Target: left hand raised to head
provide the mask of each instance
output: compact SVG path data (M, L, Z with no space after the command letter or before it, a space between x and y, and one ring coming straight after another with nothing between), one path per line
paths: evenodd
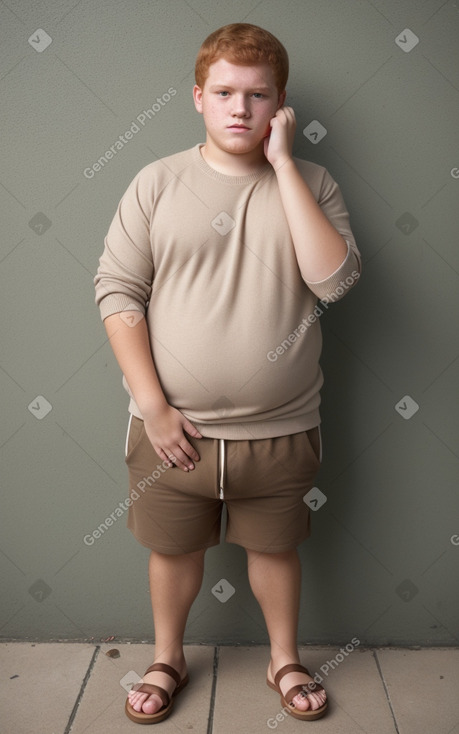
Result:
M296 120L294 111L292 107L282 107L277 111L275 116L270 121L271 130L269 135L264 139L264 154L275 170L288 160L292 158L292 151L296 125Z

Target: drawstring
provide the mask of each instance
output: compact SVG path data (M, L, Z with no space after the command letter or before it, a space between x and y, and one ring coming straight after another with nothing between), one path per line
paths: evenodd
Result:
M225 448L224 439L219 439L219 466L220 470L219 477L219 498L224 500L224 483L225 461Z

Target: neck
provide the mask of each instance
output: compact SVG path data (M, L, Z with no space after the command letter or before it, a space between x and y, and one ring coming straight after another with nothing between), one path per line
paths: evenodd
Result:
M267 160L264 154L263 146L263 142L254 150L247 153L233 153L222 150L213 145L207 138L206 142L200 149L201 154L207 164L220 173L228 175L239 176L249 175L260 171L267 165Z

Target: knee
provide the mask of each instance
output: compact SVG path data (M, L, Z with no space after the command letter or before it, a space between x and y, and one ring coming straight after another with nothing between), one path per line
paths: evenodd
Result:
M206 549L202 549L193 552L176 554L162 553L151 549L150 558L150 562L156 562L154 561L173 564L179 564L191 562L193 563L202 564L204 560Z
M246 548L245 549L249 563L258 560L256 559L267 561L267 562L272 561L280 562L284 561L288 563L294 559L299 558L297 547L285 551L273 553L268 551L259 552Z

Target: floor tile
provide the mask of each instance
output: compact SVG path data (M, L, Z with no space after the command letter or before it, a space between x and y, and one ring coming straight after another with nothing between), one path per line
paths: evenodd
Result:
M138 726L125 716L124 706L130 682L141 676L152 661L153 646L148 644L104 643L99 646L83 643L48 643L9 642L0 644L0 661L4 682L0 689L0 731L10 734L67 734L70 719L72 723L70 734L119 734L130 731L139 732ZM450 648L413 650L400 648L356 649L305 647L301 649L301 660L312 672L320 675L329 695L330 707L326 716L314 723L314 732L325 734L459 734L459 648ZM221 646L218 650L217 680L213 699L214 646L188 645L185 649L191 682L176 699L172 715L161 724L161 734L184 733L208 734L209 713L212 721L212 734L266 734L270 731L289 732L304 732L305 723L294 719L283 711L279 696L266 686L265 678L269 657L268 646ZM119 658L108 657L105 652L114 647L121 653Z
M400 734L459 734L459 649L436 649L406 650L402 649L382 649L376 651L382 673L397 722Z
M38 643L14 642L0 644L0 665L2 672L2 684L0 688L0 732L7 734L63 734L72 712L77 696L89 667L95 649L94 645L81 643Z
M311 672L320 674L329 697L330 705L329 711L325 717L314 722L314 732L324 734L395 734L396 730L381 678L372 651L355 649L344 656L337 648L301 648L300 655L303 663ZM265 679L269 656L268 647L220 647L213 734L231 734L236 731L263 734L276 729L281 732L303 731L307 724L283 713L279 695L267 687Z
M139 725L129 720L124 711L125 703L129 686L125 689L120 682L123 678L125 683L140 678L153 661L153 646L145 644L114 644L102 645L83 696L70 734L125 734L130 731L139 733ZM161 727L159 734L166 734L184 732L206 733L212 689L214 648L210 646L187 646L185 653L191 683L175 698L173 711L167 719L160 723ZM109 657L104 653L111 648L119 649L120 657L115 659Z

